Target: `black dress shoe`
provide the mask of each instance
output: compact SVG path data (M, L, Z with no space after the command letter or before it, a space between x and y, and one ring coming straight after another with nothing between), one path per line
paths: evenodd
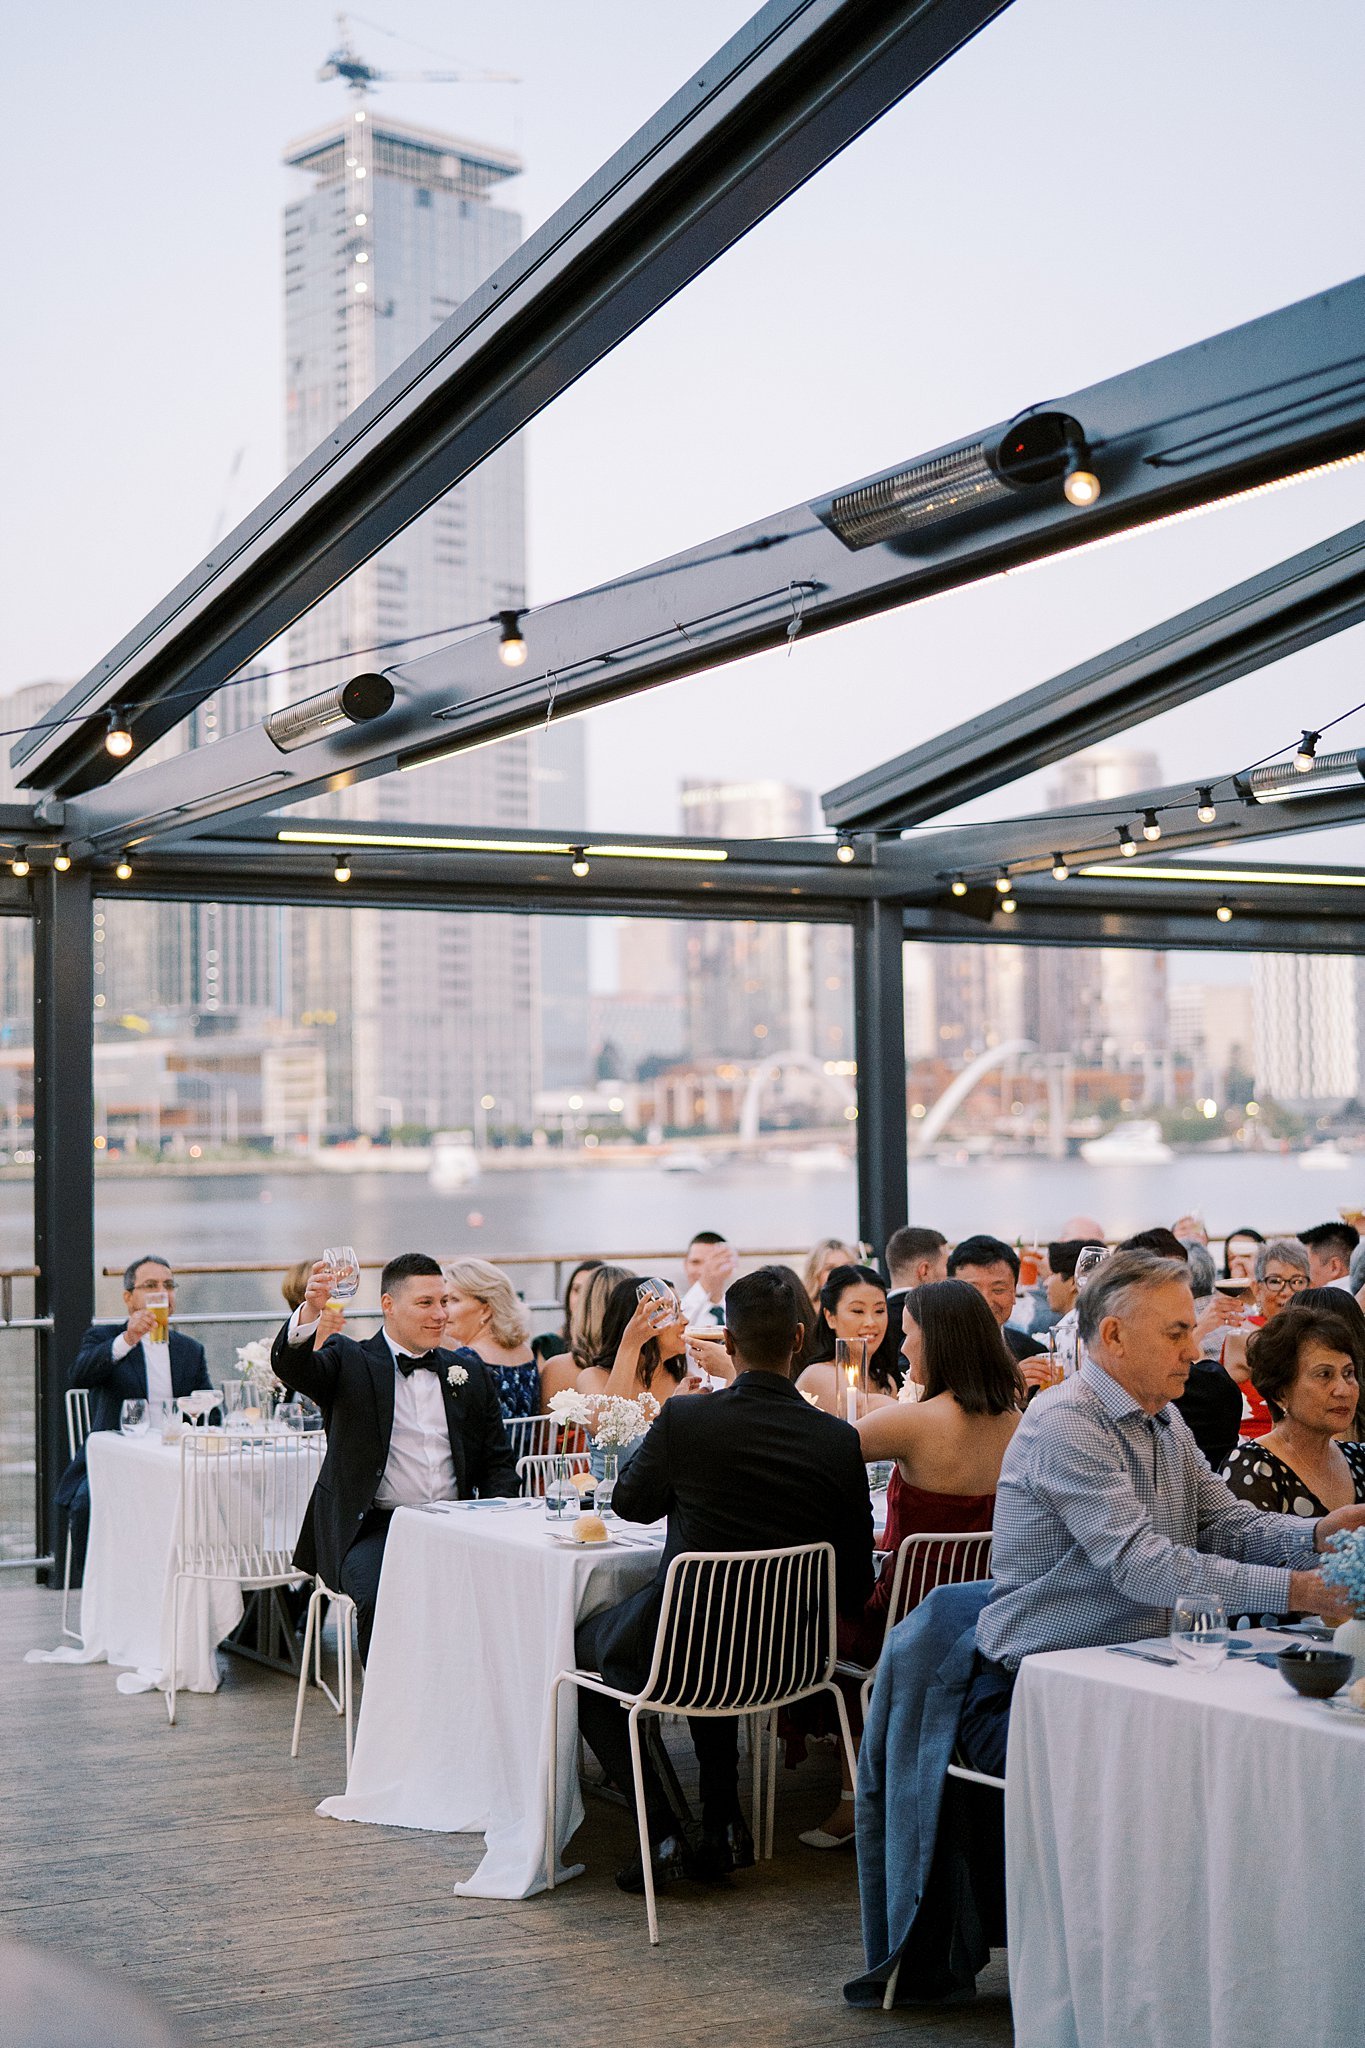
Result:
M677 1879L696 1876L697 1872L694 1854L680 1835L670 1835L651 1845L651 1867L656 1890ZM629 1864L617 1872L615 1882L621 1891L634 1895L643 1895L645 1887L642 1859L637 1855Z
M737 1816L721 1828L704 1829L697 1853L698 1865L705 1876L714 1879L725 1877L737 1870L754 1867L755 1851L752 1834L742 1816Z

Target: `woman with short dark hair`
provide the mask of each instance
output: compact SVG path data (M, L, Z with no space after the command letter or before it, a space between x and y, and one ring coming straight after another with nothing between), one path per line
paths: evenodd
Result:
M847 1396L833 1365L837 1340L867 1344L867 1386L858 1411L897 1399L901 1383L899 1333L888 1328L886 1281L870 1266L844 1264L831 1270L820 1291L816 1339L809 1352L811 1361L797 1380L798 1390L819 1407L841 1417L846 1414Z
M1223 1476L1234 1494L1265 1511L1316 1519L1341 1507L1365 1501L1365 1444L1338 1441L1355 1423L1365 1352L1358 1332L1340 1311L1293 1305L1284 1309L1251 1337L1248 1350L1252 1380L1274 1419L1271 1429L1257 1441L1241 1441L1223 1467Z

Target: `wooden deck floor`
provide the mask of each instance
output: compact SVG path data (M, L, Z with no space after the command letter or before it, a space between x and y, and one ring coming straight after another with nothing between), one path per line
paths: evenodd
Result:
M715 1891L681 1886L661 1900L661 1947L648 1950L642 1903L622 1896L611 1881L634 1841L626 1813L594 1799L574 1847L589 1873L553 1895L516 1903L455 1898L450 1886L475 1867L478 1839L324 1822L312 1808L342 1784L340 1726L311 1700L300 1759L288 1758L292 1694L287 1680L234 1659L218 1695L183 1699L179 1726L169 1727L160 1695L120 1696L108 1667L25 1666L23 1650L57 1642L59 1596L34 1587L0 1589L0 1701L6 1748L0 1803L0 1935L50 1947L142 1987L196 2044L249 2042L263 2048L403 2048L446 2043L594 2048L806 2048L806 2044L913 2042L917 2048L997 2048L1011 2040L1004 1957L995 1956L975 2006L934 2013L865 2014L844 2007L840 1986L861 1965L853 1856L815 1856L794 1841L831 1804L835 1764L824 1751L778 1785L776 1861Z

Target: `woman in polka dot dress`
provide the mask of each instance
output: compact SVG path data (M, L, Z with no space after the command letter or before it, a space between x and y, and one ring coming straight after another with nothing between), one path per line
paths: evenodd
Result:
M1316 1519L1337 1508L1365 1501L1365 1443L1341 1439L1353 1434L1365 1357L1365 1347L1350 1320L1329 1310L1291 1306L1251 1337L1248 1360L1254 1386L1266 1401L1274 1424L1258 1441L1241 1440L1223 1467L1223 1476L1234 1494L1263 1510Z

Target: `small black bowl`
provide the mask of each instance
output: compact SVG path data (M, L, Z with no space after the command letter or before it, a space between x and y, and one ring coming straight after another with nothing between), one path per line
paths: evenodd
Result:
M1353 1668L1353 1657L1331 1649L1305 1645L1280 1652L1276 1659L1277 1667L1288 1684L1303 1697L1326 1700L1337 1693L1350 1679Z

